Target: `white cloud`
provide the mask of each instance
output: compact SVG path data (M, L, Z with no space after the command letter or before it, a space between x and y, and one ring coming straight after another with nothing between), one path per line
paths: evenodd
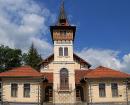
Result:
M94 68L101 65L104 66L119 70L125 71L130 73L130 54L126 55L124 55L120 60L119 58L119 54L120 52L107 49L95 49L91 48L89 49L84 49L80 52L77 52L79 55L87 61L91 63L93 68Z
M35 46L35 43L38 50L39 52L43 54L42 56L45 56L46 54L46 53L42 53L46 51L48 55L52 50L52 48L51 44L48 43L46 39L46 34L48 33L48 29L47 22L53 22L55 19L55 15L51 13L48 9L42 6L41 8L34 0L0 0L0 44L3 44L13 48L21 48L25 53L30 46L33 40ZM42 37L42 41L41 39ZM39 44L41 45L38 45Z
M25 53L30 46L32 42L33 42L35 46L42 55L43 56L45 56L49 54L52 50L52 46L50 45L46 39L46 34L48 33L48 29L47 22L53 23L55 20L55 15L51 13L48 9L43 6L41 7L34 1L36 0L0 0L0 44L3 44L13 48L21 48ZM120 59L118 58L119 54L119 52L117 51L101 49L94 49L90 48L92 49L84 49L80 52L78 52L78 54L92 64L94 68L95 67L101 65L108 67L114 68L115 69L124 70L128 72L130 72L130 54L126 55L123 56L122 59Z

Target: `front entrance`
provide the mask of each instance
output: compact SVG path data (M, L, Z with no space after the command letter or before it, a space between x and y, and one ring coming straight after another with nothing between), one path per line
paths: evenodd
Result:
M84 100L83 87L81 86L76 86L76 101L80 102L78 101L84 101Z
M53 100L53 90L52 86L47 86L45 89L45 102L52 102Z

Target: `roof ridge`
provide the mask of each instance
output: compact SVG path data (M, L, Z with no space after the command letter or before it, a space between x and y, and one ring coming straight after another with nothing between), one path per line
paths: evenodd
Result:
M105 70L109 70L118 72L128 74L124 72L123 71L111 68L103 66L99 66L96 68L94 69L105 68Z

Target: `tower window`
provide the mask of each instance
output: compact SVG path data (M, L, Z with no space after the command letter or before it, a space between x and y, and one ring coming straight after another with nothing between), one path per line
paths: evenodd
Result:
M64 56L68 56L68 48L66 46L64 49Z
M66 30L60 30L60 35L66 35Z
M59 56L63 56L63 48L61 46L59 49Z

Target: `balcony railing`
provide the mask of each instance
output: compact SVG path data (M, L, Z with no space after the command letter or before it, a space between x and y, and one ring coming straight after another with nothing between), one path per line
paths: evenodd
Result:
M64 84L66 85L61 84L57 84L57 90L60 91L72 91L72 84Z

